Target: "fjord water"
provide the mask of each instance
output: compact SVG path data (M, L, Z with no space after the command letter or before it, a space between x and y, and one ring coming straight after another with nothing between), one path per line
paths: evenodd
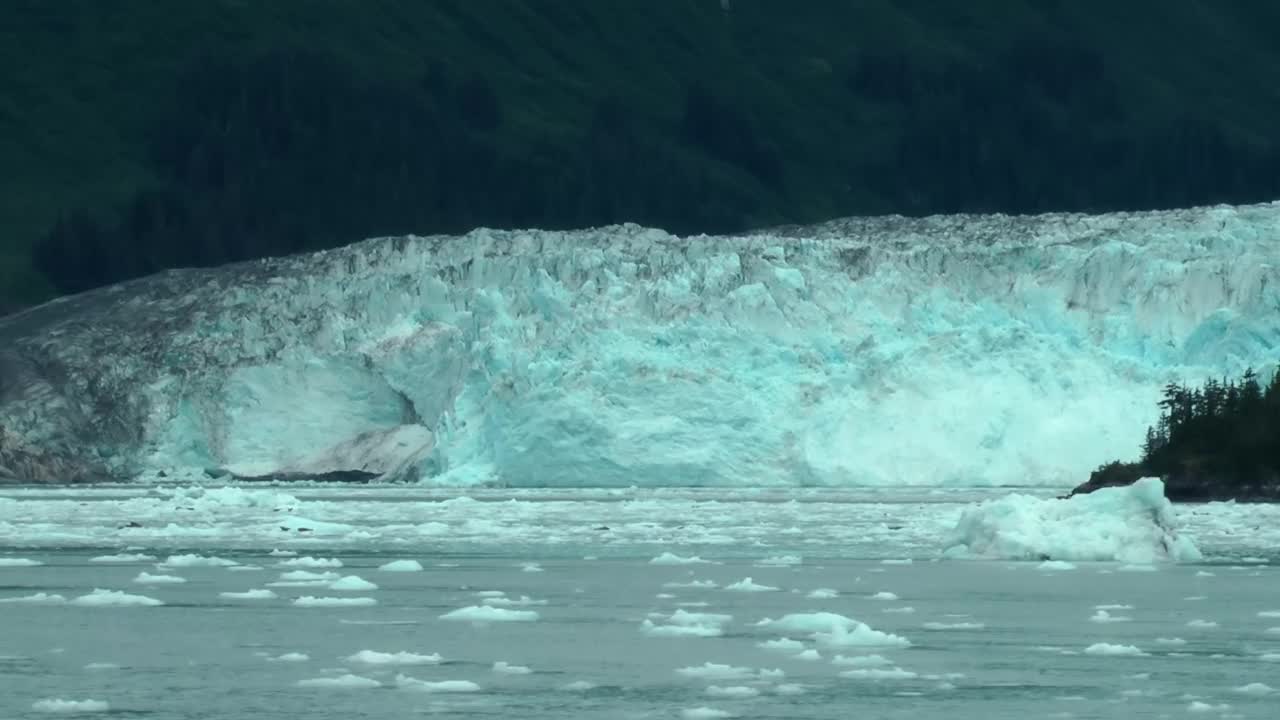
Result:
M1280 584L1273 508L1217 504L1178 508L1181 529L1195 537L1206 559L1196 564L1057 563L941 560L939 552L962 510L989 490L889 491L476 491L467 496L413 488L169 491L141 488L86 490L48 488L4 491L0 534L0 717L36 717L57 709L156 718L398 718L406 716L537 718L933 718L1154 718L1206 711L1210 716L1272 717L1280 664ZM833 615L854 619L881 633L835 632ZM293 601L306 596L377 603L311 607ZM357 575L377 589L332 589L332 579ZM421 571L379 570L393 560L415 560ZM95 589L148 598L164 604L142 605ZM275 597L222 596L268 589ZM467 619L441 618L469 606ZM107 704L58 706L56 700Z

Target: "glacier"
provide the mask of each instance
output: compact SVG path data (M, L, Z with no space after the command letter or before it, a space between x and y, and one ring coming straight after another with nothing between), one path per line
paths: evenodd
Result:
M477 230L463 236L379 238L324 252L197 270L176 270L48 303L0 320L0 478L26 482L219 476L259 479L310 477L518 487L945 485L1071 486L1101 462L1135 455L1164 383L1274 368L1280 357L1280 204L1134 213L857 218L720 237L682 237L631 225L567 232Z

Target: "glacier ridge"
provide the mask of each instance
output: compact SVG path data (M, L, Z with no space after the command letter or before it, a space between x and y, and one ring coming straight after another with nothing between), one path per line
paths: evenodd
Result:
M0 319L0 477L29 481L179 477L211 468L245 478L350 476L451 485L552 486L775 485L1074 485L1103 460L1134 457L1164 383L1274 368L1280 356L1280 204L1105 215L962 216L858 218L723 237L681 237L631 225L570 232L477 230L465 236L377 238L336 250L200 270L173 271L72 297Z

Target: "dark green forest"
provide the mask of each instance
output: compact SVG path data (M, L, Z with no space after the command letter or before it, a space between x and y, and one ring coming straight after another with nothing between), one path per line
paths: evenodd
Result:
M477 226L567 228L631 221L683 233L713 233L854 214L1145 209L1280 199L1280 2L995 0L976 4L944 0L600 2L596 0L282 0L270 3L224 0L178 4L156 0L11 0L0 29L0 311L172 267L199 266L335 246L378 234L462 232Z
M1265 389L1254 372L1249 370L1239 381L1211 380L1196 389L1173 383L1165 387L1159 422L1148 430L1139 463L1111 463L1100 468L1079 492L1110 485L1127 484L1141 477L1164 477L1170 498L1189 500L1229 499L1252 500L1280 500L1280 372L1276 372Z

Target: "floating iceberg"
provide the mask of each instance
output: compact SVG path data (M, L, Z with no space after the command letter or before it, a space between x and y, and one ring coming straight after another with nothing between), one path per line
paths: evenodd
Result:
M1106 488L1067 499L1046 499L1016 494L985 502L964 511L952 534L945 552L947 557L1053 561L1118 561L1128 563L1149 563L1162 561L1193 562L1201 559L1201 554L1191 539L1177 532L1174 508L1164 495L1164 485L1159 479L1145 478L1128 487Z

